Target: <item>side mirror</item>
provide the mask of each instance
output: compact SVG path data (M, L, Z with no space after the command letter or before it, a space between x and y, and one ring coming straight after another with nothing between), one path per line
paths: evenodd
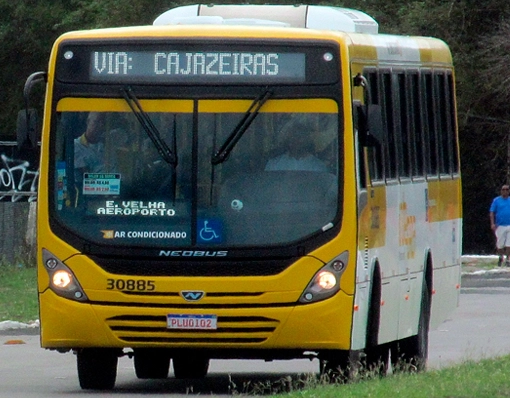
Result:
M383 131L382 110L380 105L369 104L369 105L356 105L357 115L358 135L361 146L370 147L379 146L383 141Z
M368 80L359 72L353 79L353 87L362 87L364 91L366 106L356 101L354 105L357 112L358 135L361 145L369 147L380 146L384 140L384 133L382 113L382 109L380 105L373 104Z
M379 105L372 105L368 105L367 138L369 140L375 140L376 145L382 144L384 135L383 123L382 112L382 107Z
M25 148L35 149L38 145L40 128L39 123L37 112L35 109L23 109L18 112L17 123L17 143L18 149Z
M18 112L17 123L17 139L18 149L25 148L36 149L38 145L40 134L40 126L38 116L36 110L30 107L29 102L31 92L34 85L43 82L47 81L47 72L34 72L27 79L24 86L23 95L25 103L25 108Z

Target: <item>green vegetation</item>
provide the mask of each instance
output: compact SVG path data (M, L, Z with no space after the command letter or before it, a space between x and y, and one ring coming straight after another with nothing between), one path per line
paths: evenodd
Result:
M456 67L456 87L458 98L460 147L463 176L464 217L463 228L465 253L481 253L493 251L493 234L488 226L487 215L489 205L501 184L510 180L509 143L510 106L510 79L506 79L510 53L510 22L510 2L506 0L487 0L480 2L469 0L348 0L335 0L323 1L311 0L303 3L347 7L365 11L378 21L381 33L432 36L442 39L450 45ZM0 0L0 37L2 44L0 79L4 100L0 112L0 140L15 140L17 113L24 105L22 95L24 82L31 73L46 69L52 45L57 37L70 30L150 24L162 12L180 5L201 3L194 0L171 1L167 0L133 0L128 3L117 0L48 0L44 1L24 0ZM43 84L38 97L34 94L31 105L41 110ZM295 0L272 0L276 4L296 4ZM249 4L268 3L268 0L250 0ZM235 3L230 0L218 0L214 4Z
M303 382L293 384L287 378L272 386L262 386L253 389L253 393L275 394L284 391L290 393L278 397L295 398L357 398L361 397L382 398L404 397L409 398L485 398L506 397L510 396L510 356L493 359L488 359L478 362L469 361L455 367L421 373L398 373L382 378L372 378L359 383L354 383L343 385L329 385L315 381L311 377L303 386Z
M464 259L462 265L462 273L469 273L477 271L484 271L494 269L498 269L498 265L497 266L498 260L496 256L494 259L482 260L472 260ZM505 267L499 269L506 269Z
M37 283L36 268L30 267L4 265L0 264L0 321L10 320L26 323L38 319Z

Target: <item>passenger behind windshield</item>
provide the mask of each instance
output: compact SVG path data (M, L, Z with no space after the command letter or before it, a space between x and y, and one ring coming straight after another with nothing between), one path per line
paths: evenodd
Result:
M87 116L84 129L86 130L73 141L74 149L74 183L77 191L83 195L87 195L91 198L100 195L98 190L89 186L87 190L83 183L89 177L88 182L98 179L106 185L103 188L110 185L110 181L107 182L108 178L104 173L117 173L120 184L120 176L117 161L117 151L126 144L127 136L120 119L115 117L114 129L111 129L112 125L111 113L101 112L90 112ZM118 195L120 187L112 192L106 189L101 190L101 195L112 194Z
M327 172L328 168L324 162L315 156L316 150L313 139L314 127L311 121L305 119L303 120L292 120L286 125L284 133L285 137L279 149L280 154L268 161L265 167L265 171L280 171L285 170Z
M106 171L104 151L105 125L105 114L97 112L90 112L87 118L86 129L84 133L74 140L74 166L78 176L82 176L84 172L102 173Z

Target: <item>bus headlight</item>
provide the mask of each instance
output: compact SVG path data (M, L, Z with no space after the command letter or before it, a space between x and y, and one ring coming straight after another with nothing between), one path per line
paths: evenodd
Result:
M67 288L72 282L73 278L72 274L69 272L65 270L59 270L53 274L52 281L52 283L55 287L63 289Z
M314 276L302 294L299 300L300 303L310 303L320 301L331 297L340 290L340 278L347 266L349 256L347 250L321 268Z
M326 290L333 289L337 284L337 280L335 276L332 272L328 271L322 271L317 277L317 283L321 288Z
M78 301L87 301L88 299L75 276L69 268L60 260L46 249L42 249L43 261L45 269L48 273L50 281L50 289L58 295L65 298Z

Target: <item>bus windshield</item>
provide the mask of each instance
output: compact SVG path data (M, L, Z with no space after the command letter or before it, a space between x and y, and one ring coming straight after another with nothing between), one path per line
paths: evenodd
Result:
M299 100L269 99L251 118L249 125L228 150L224 159L216 163L212 160L245 117L254 100L139 100L139 110L131 110L124 99L88 99L62 98L57 105L57 120L53 146L52 211L62 228L94 243L145 247L242 246L275 245L298 241L329 228L338 216L338 172L339 168L338 127L338 106L335 101L323 99ZM174 160L170 162L162 156L161 146ZM157 134L156 140L148 134L147 129Z

